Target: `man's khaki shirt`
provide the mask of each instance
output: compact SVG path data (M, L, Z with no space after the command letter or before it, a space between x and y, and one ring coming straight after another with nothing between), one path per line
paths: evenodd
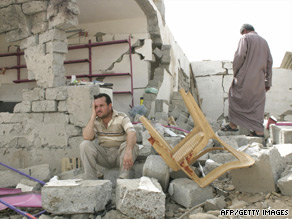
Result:
M107 129L101 119L97 117L94 124L94 130L98 139L99 143L100 146L107 147L119 147L122 143L126 141L128 131L129 132L135 132L135 130L129 118L125 113L116 111L117 110L113 110L112 118L108 124L108 125Z

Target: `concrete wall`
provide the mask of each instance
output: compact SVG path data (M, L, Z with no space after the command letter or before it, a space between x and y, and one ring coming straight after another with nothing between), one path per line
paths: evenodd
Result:
M79 157L79 145L83 139L82 134L82 130L88 122L91 114L91 105L93 100L93 96L101 92L107 93L112 97L112 90L103 88L96 85L88 86L85 85L76 87L72 86L66 86L55 88L35 88L31 90L27 90L23 92L23 101L15 106L14 113L0 113L0 161L16 168L25 168L30 166L49 163L52 169L58 173L61 169L61 160L65 157Z
M233 78L232 63L228 61L203 61L201 62L192 62L191 66L194 73L202 109L206 116L212 120L216 120L228 116L228 92ZM267 92L266 101L265 112L276 117L278 119L291 121L292 107L291 105L292 101L292 70L274 68L273 71L272 88Z

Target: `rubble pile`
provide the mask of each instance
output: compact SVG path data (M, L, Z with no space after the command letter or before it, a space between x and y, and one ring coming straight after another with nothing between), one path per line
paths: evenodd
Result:
M45 219L80 218L92 218L96 219L103 218L232 218L231 210L244 209L246 214L257 216L277 214L267 211L273 209L287 209L290 217L292 204L291 198L292 192L291 188L292 180L292 142L288 143L290 135L285 135L280 127L279 134L283 138L280 144L267 143L267 139L246 136L241 134L245 130L229 133L216 130L221 139L235 148L252 156L256 161L253 167L233 170L226 173L205 188L201 188L181 171L174 172L166 165L161 157L157 154L148 141L149 132L139 123L134 125L137 132L137 142L140 148L139 155L131 171L131 179L118 179L118 169L107 170L99 167L100 180L82 180L83 176L82 168L70 170L56 176L57 180L48 182L42 186L30 188L40 190L42 195L42 207L47 211L38 218ZM213 169L227 162L234 160L232 154L223 151L213 151L208 153L195 162L192 167L198 176L202 177ZM153 125L172 147L179 143L186 133L179 130L166 127L156 121L152 121ZM28 184L26 177L8 171L0 171L0 187L13 187L17 184ZM29 173L42 180L48 181L54 174L47 165L33 166L23 171ZM10 210L0 211L0 218L7 218L15 213ZM210 141L206 147L213 147L218 146L218 142ZM275 128L271 128L270 133L276 138ZM288 213L283 210L282 214ZM185 124L189 124L185 119ZM250 211L254 209L259 211ZM176 121L180 122L177 117ZM278 215L274 215L276 219Z

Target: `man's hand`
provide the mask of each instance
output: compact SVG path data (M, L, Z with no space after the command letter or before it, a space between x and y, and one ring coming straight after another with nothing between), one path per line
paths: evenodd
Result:
M126 170L130 169L133 165L133 163L132 150L128 149L126 149L125 152L123 159L123 166L125 170Z

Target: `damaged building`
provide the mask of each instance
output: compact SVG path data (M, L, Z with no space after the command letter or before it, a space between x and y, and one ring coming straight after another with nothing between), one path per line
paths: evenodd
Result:
M210 61L190 62L176 41L166 24L164 0L5 0L0 3L0 162L16 169L45 183L55 175L64 180L78 179L82 171L80 160L79 145L83 139L82 132L90 117L93 94L106 93L112 97L114 109L129 114L134 123L137 134L137 142L140 146L139 157L133 168L132 179L124 180L117 179L119 170L107 170L100 168L104 179L93 182L75 180L57 186L52 182L42 187L42 205L45 210L54 215L72 215L72 218L92 218L97 212L104 211L111 200L120 212L107 218L123 217L119 214L132 218L177 218L192 213L200 214L226 208L251 208L247 200L245 204L236 199L231 203L226 202L226 192L248 192L270 194L257 199L279 198L279 196L291 196L292 152L292 126L288 124L292 119L292 80L291 55L286 54L282 68L273 68L273 87L267 94L265 113L268 119L272 115L281 125L274 124L267 132L266 140L244 136L246 129L227 137L219 132L220 138L237 149L249 145L249 149L243 149L257 161L251 168L234 170L220 177L224 184L211 187L201 188L180 171L172 172L152 147L148 140L150 135L140 122L137 115L141 114L156 122L156 128L172 147L179 143L195 125L179 93L182 88L191 93L214 130L218 131L220 126L228 116L228 92L233 76L232 61ZM209 172L220 164L232 160L231 156L221 153L208 153L200 162L204 167L204 171ZM14 187L25 178L0 165L0 187ZM177 127L175 133L164 127L170 125ZM208 147L215 147L217 142L209 142ZM69 193L72 195L66 200L61 197ZM262 168L266 170L265 174L258 174ZM177 204L174 211L169 205ZM71 201L79 197L73 205ZM95 190L103 191L96 195ZM189 212L194 205L198 207ZM149 188L143 190L140 185ZM252 181L247 176L253 175ZM61 201L53 203L52 199ZM107 215L113 214L109 209ZM292 206L290 202L286 206Z

